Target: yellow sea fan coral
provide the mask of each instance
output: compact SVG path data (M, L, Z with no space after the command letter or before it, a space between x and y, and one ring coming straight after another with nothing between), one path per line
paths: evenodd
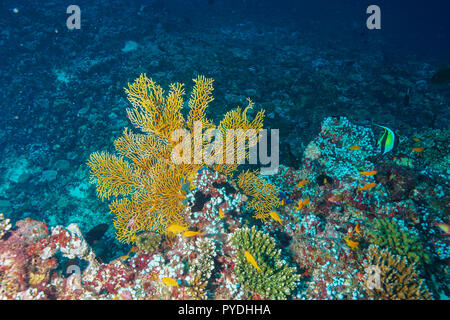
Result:
M88 164L91 171L91 183L95 183L97 186L97 193L100 198L104 199L112 196L127 195L133 191L135 187L135 182L133 178L133 169L127 161L120 157L103 152L95 152L91 154Z
M206 110L210 102L214 100L212 94L213 88L212 84L214 80L203 76L199 76L198 78L193 80L195 84L190 97L188 105L190 109L189 114L187 120L187 127L193 132L194 123L197 121L201 121L204 128L209 128L214 126L206 117Z
M125 89L129 100L133 105L133 109L127 109L128 117L133 124L144 132L153 134L170 142L170 137L173 131L183 127L184 119L181 110L183 103L183 97L185 93L182 84L177 83L171 85L167 97L164 96L164 92L162 88L144 74L139 77L133 84L129 84L127 89Z
M235 109L226 113L223 120L219 124L218 129L221 133L224 144L222 165L221 163L212 167L218 171L227 175L228 175L235 171L239 164L240 156L242 161L249 159L249 149L255 146L259 139L259 135L258 134L263 127L263 122L265 110L260 110L251 122L247 117L247 111L253 108L253 103L250 98L247 98L248 104L243 111L239 106ZM231 162L228 158L228 153L233 156L233 160Z
M183 98L185 93L183 84L176 83L171 85L167 95L161 87L145 75L142 75L125 89L133 108L127 109L128 116L132 124L144 133L136 134L126 128L121 136L113 142L118 155L102 152L93 152L88 163L91 175L91 183L96 184L98 196L103 199L112 197L119 197L110 204L110 211L115 215L114 222L117 237L120 241L134 242L138 233L148 231L165 232L170 224L185 224L184 217L186 192L184 186L191 181L203 164L194 162L177 164L172 161L172 155L179 142L171 140L174 130L179 129L190 138L195 138L194 124L199 120L202 124L202 135L204 130L216 126L206 118L206 110L213 98L213 79L200 76L194 79L195 84L190 96L188 105L190 110L186 120L182 114ZM246 118L246 110L254 104L249 100L249 105L242 113L240 108L227 114L219 127L223 130L230 129L261 129L264 112L260 111L252 122ZM238 163L221 165L221 171L230 173L237 169ZM262 201L268 201L261 195ZM202 145L208 142L202 141Z
M255 211L254 217L263 220L269 217L269 213L280 205L278 197L279 191L273 184L267 182L261 177L257 175L257 171L252 171L248 170L240 173L238 177L238 185L246 195L252 197L247 205Z

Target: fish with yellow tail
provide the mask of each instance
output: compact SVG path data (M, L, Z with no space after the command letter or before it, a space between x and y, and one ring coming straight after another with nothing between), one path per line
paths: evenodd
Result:
M360 223L357 223L354 229L357 234L360 235L361 235Z
M370 176L376 175L377 173L377 171L375 170L371 170L369 171L359 172L361 175Z
M246 250L244 252L245 257L249 263L253 266L258 270L261 271L261 270L256 261L254 257Z
M359 242L354 241L350 239L349 240L348 234L345 238L344 236L344 240L351 249L354 250L358 249L359 243Z
M304 186L311 181L307 179L305 179L301 180L297 185L297 188L300 188Z
M200 235L200 232L198 231L193 231L187 230L189 231L185 231L183 234L183 236L188 237L190 237Z
M280 223L281 224L282 224L282 220L281 219L277 213L278 212L272 211L270 212L269 213L270 217L274 220Z
M169 231L175 234L177 234L186 231L188 228L185 226L175 224L171 224L167 229Z
M300 211L304 206L309 204L310 203L310 199L306 198L308 199L300 200L299 200L298 204L295 206L293 207L298 211Z
M377 185L375 182L374 182L367 184L361 187L358 187L358 190L363 191L369 190L373 188Z
M225 215L223 211L222 208L219 208L218 214L220 219L222 219L226 216Z
M162 277L161 279L163 283L167 285L168 286L172 286L179 287L178 282L172 278L168 277Z

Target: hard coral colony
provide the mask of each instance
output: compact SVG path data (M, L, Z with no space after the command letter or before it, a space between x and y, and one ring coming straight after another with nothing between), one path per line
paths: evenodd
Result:
M237 108L227 113L218 125L207 118L207 109L212 100L213 80L202 76L196 77L187 105L187 116L183 114L185 89L181 83L171 84L167 93L153 80L142 75L125 89L132 107L127 110L129 120L141 133L126 129L114 143L116 154L94 151L88 162L92 181L101 200L114 198L110 204L117 240L132 246L127 254L110 262L101 262L76 226L46 228L45 224L28 219L16 223L12 229L9 220L0 215L0 299L21 299L430 299L448 297L450 241L443 231L448 224L447 207L448 184L440 167L428 168L430 161L394 145L395 133L387 127L377 146L372 129L351 123L347 118L326 118L317 137L306 147L299 170L281 165L276 175L263 176L256 170L240 170L239 162L204 164L192 162L176 164L171 157L179 142L172 139L173 131L182 130L195 140L195 122L202 121L201 133L216 128L225 142L227 130L263 129L264 111L259 111L251 121L246 114L254 106L250 98L245 109ZM66 276L57 270L60 254L67 262L68 269L79 270ZM246 139L245 156L256 141L237 135L230 143L235 147L239 139ZM405 165L399 158L407 158L414 168ZM380 145L385 141L393 142L388 147ZM216 150L215 157L225 157L221 154ZM423 154L430 154L425 147Z

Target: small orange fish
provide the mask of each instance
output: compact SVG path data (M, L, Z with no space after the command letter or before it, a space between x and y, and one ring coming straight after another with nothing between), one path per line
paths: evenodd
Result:
M359 146L355 145L350 147L347 149L356 150L360 150L361 148Z
M248 262L254 266L257 270L261 271L261 270L253 256L246 250L245 249L244 254Z
M139 248L137 246L133 246L132 248L131 246L129 253L130 253L138 251Z
M425 149L421 147L415 147L417 148L412 148L412 150L418 153L420 153Z
M298 204L295 206L293 207L298 211L300 211L303 207L303 201L301 200L299 200Z
M293 207L298 211L300 211L304 206L309 204L310 203L310 199L306 198L308 199L303 200L299 200L298 204L295 206Z
M361 232L360 225L361 224L357 223L354 229L357 234L360 235L361 235Z
M349 247L353 250L357 249L359 245L359 242L354 241L350 239L349 240L348 234L344 239Z
M285 198L283 198L280 203L281 205L285 205L286 203L286 202Z
M416 142L419 142L421 140L419 138L415 137L413 137L412 140Z
M183 232L187 230L188 228L186 226L176 225L178 224L174 224L170 225L167 229L173 233L175 233L175 234Z
M167 285L168 286L174 286L179 287L178 282L172 278L168 277L162 277L161 279L163 283Z
M372 171L358 172L362 175L368 176L372 176L378 173L377 172L376 170L370 170Z
M219 218L223 219L225 216L224 212L223 212L222 208L219 208L219 214L218 212Z
M297 185L297 188L300 188L304 186L311 181L307 179L305 179L301 180Z
M125 256L122 256L118 259L125 260L126 260L130 257L127 255L123 255Z
M281 224L282 224L282 220L281 219L277 213L278 212L272 211L270 212L269 213L270 217L274 220L280 223Z
M200 234L200 232L196 231L186 231L182 234L184 235L182 236L189 237L195 236Z
M369 190L376 186L377 184L374 182L367 184L362 187L358 187L358 190Z

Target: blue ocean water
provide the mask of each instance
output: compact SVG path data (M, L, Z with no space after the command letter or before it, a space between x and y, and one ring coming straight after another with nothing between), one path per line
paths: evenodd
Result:
M28 217L46 222L50 226L77 223L85 234L102 223L109 226L101 242L97 243L97 254L107 261L126 253L130 247L116 241L108 204L97 198L95 188L89 181L89 169L86 164L91 153L100 150L114 151L114 139L121 135L124 127L131 127L125 110L130 106L123 89L143 72L165 87L178 81L186 84L188 93L192 87L192 79L200 75L214 78L214 100L207 114L217 122L233 107L246 104L246 98L251 97L257 107L266 109L265 128L280 128L280 164L298 169L308 143L318 135L323 120L328 117L344 116L360 126L382 125L392 129L402 137L411 137L427 130L448 130L450 115L450 82L448 72L450 65L450 25L448 1L412 1L320 0L310 1L214 0L92 1L80 0L73 3L81 9L80 28L68 29L68 1L21 1L3 0L0 4L0 106L0 211L14 222ZM375 3L381 10L381 29L368 29L366 22L370 15L365 10ZM438 80L432 80L443 69L445 74ZM448 212L439 212L448 220Z

